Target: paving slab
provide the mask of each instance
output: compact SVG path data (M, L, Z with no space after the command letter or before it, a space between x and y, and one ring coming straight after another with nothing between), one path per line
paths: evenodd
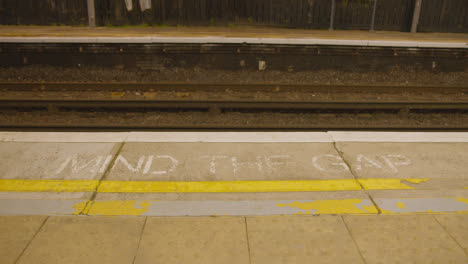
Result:
M468 143L394 143L374 142L370 143L360 142L337 142L336 145L339 150L343 152L344 158L351 167L358 178L436 178L462 180L468 178L467 169L468 171Z
M61 263L132 263L137 250L141 232L144 224L145 218L133 218L83 217L76 216L72 217L50 217L19 259L18 263L42 263L46 264Z
M351 237L342 220L339 216L326 216L314 217L306 216L302 217L294 216L285 216L283 217L251 217L247 218L248 233L252 264L299 263L364 263L359 254L358 250Z
M7 264L13 264L23 251L46 219L46 216L0 216L0 263Z
M381 263L383 264L390 263L463 263L467 263L468 258L464 251L431 215L417 215L391 216L380 215L376 216L342 216L360 250L367 264Z
M270 180L298 180L321 179L349 179L353 178L343 161L331 143L197 143L126 143L116 160L106 180L161 181L213 181Z
M468 255L468 215L436 215L435 218L445 229L458 243L462 247Z
M211 263L222 264L224 263L249 264L249 253L245 222L244 218L214 217L207 218L202 216L201 218L148 218L145 226L137 256L136 255L135 264L156 263L169 263L173 264L182 263Z
M2 142L0 145L0 167L3 173L0 176L1 179L50 179L85 180L83 179L95 180L100 179L103 175L113 156L117 151L119 145L112 143L35 143L13 142Z

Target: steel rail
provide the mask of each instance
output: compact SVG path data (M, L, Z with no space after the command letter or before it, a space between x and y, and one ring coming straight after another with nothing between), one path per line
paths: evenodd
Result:
M455 87L435 86L429 87L407 86L346 86L267 84L255 85L225 84L187 84L167 83L163 84L81 83L0 83L0 126L6 128L72 128L159 129L163 128L182 129L223 129L412 129L468 129L468 87Z

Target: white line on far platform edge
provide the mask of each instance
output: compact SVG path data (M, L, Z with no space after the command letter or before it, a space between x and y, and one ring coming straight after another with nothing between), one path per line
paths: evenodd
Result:
M112 143L125 142L214 142L239 143L243 142L250 143L297 143L330 142L437 142L468 142L468 132L379 132L347 131L330 131L328 132L0 132L0 142L68 142L72 143L99 142L108 142Z

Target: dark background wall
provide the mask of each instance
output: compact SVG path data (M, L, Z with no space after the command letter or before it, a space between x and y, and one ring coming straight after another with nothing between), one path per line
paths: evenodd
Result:
M234 25L242 24L325 29L329 27L331 0L151 0L152 8L141 13L138 0L133 0L133 11L127 11L124 0L95 0L97 24L101 26L110 25L116 26L145 24L152 25ZM86 0L0 0L0 24L19 25L87 25L87 13ZM429 32L468 32L468 0L423 0L421 16L418 31ZM409 31L414 7L414 0L378 0L375 29L382 30ZM337 0L335 23L335 29L369 29L374 0Z

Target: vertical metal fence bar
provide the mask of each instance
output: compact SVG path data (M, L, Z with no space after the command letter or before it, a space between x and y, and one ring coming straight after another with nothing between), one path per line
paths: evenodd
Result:
M94 27L96 26L95 9L94 0L87 0L88 18L88 23L90 27Z
M330 25L329 30L334 30L334 22L335 14L336 4L336 0L332 0L331 12L330 19Z
M422 1L423 0L416 0L415 5L413 16L411 29L411 33L416 33L419 21L421 11Z
M370 30L372 33L375 29L374 30L375 22L376 11L377 5L377 0L374 0L374 4L372 14L371 25Z

